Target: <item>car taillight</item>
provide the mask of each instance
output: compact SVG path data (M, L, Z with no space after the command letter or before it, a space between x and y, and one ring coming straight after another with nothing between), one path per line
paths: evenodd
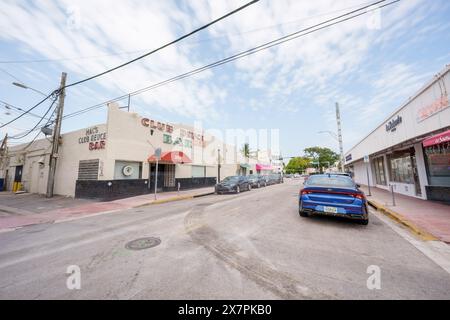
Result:
M300 191L300 195L304 195L312 193L313 192L309 191L303 189L301 190Z
M353 194L353 196L359 199L364 200L365 198L363 194L362 194L356 193L358 194Z

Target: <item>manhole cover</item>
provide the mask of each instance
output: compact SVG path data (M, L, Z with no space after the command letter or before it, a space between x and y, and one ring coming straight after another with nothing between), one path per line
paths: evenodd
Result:
M161 239L154 237L145 237L147 238L142 238L134 240L131 241L127 243L125 247L130 250L141 250L151 248L157 246L161 243Z

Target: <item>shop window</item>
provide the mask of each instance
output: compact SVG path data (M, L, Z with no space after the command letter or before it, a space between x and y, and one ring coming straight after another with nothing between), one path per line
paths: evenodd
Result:
M395 153L388 156L390 168L390 180L393 182L403 183L410 184L414 184L413 170L412 166L411 153L409 152L398 152L400 153Z
M429 184L436 186L450 186L450 143L447 142L425 148L425 152L428 172Z
M385 171L384 165L384 161L383 157L378 157L373 160L373 167L375 174L375 176L376 184L381 185L387 185Z
M169 165L165 165L164 176L164 186L167 187L175 187L175 165L171 164L167 164Z

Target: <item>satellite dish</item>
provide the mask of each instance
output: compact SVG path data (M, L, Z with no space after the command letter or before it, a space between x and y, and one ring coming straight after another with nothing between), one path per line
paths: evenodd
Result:
M132 175L134 171L133 167L129 165L123 167L122 172L124 176L128 176L127 177Z

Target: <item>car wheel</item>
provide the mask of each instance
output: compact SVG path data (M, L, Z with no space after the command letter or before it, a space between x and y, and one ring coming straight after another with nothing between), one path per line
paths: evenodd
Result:
M369 219L365 219L357 221L360 223L358 224L364 225L368 225L369 221Z
M238 185L236 188L236 193L240 193L240 188Z
M300 210L299 211L299 215L302 217L309 217L309 214L307 212Z

